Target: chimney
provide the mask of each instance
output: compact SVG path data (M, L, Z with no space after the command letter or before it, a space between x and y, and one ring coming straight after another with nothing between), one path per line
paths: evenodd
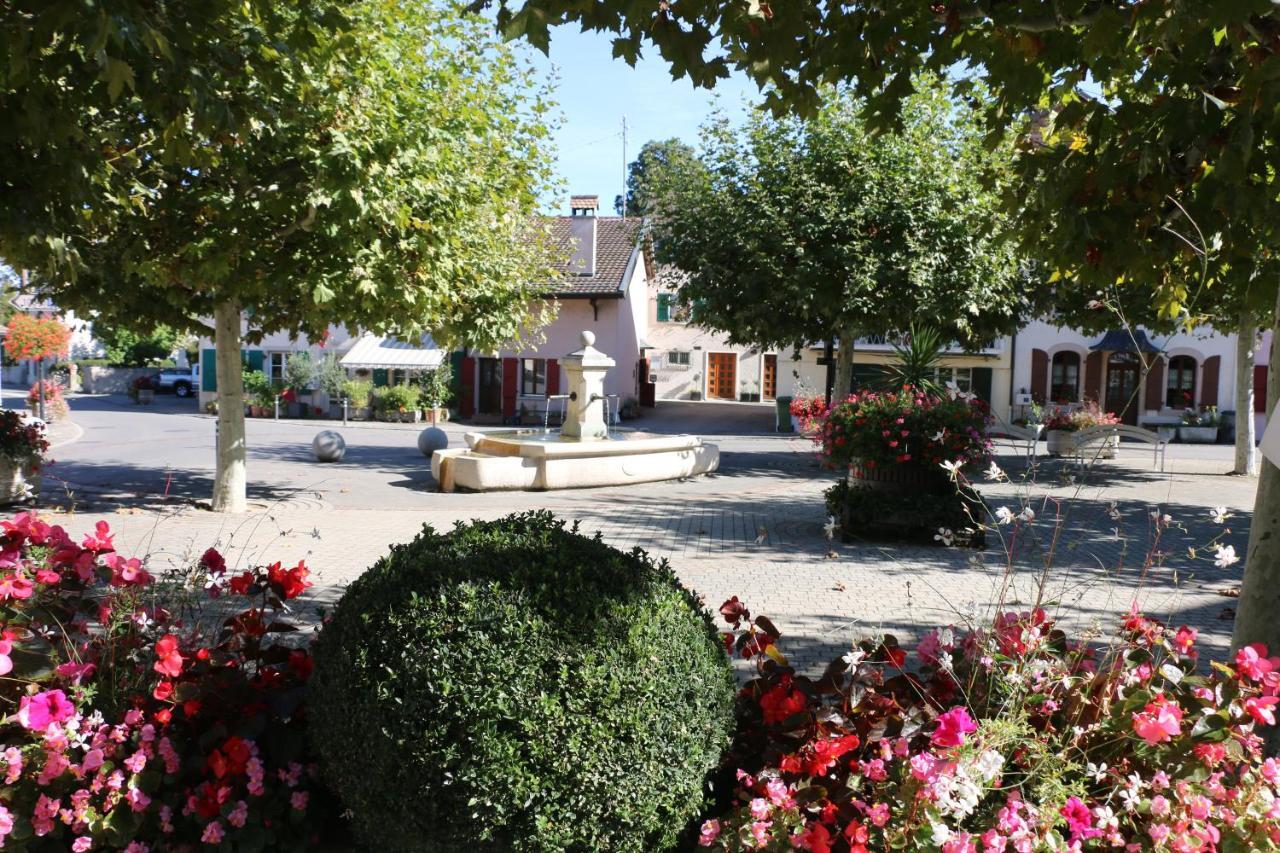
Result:
M594 276L596 267L596 241L597 225L596 214L599 204L599 196L589 195L575 195L570 198L571 215L570 220L570 230L573 243L573 253L570 260L569 271L573 275Z

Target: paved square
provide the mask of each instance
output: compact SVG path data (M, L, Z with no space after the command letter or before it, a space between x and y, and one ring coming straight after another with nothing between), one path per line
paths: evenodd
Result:
M722 446L723 466L717 475L683 482L548 493L441 494L434 490L427 463L414 446L419 426L259 420L249 421L251 513L238 517L216 515L196 505L210 493L214 420L167 401L153 408L131 406L123 397L79 397L72 405L84 435L55 449L44 487L46 502L79 517L58 519L76 536L100 516L110 520L122 550L149 555L154 565L193 559L210 544L224 549L232 566L264 561L307 559L316 584L303 607L333 603L346 585L396 543L409 540L426 523L442 529L458 521L544 507L623 548L638 547L669 560L682 579L714 606L734 594L773 619L784 633L784 649L801 668L818 668L859 636L887 629L907 643L932 626L991 608L1001 597L1012 606L1029 606L1043 578L1047 606L1074 630L1111 626L1136 598L1151 615L1199 628L1207 654L1224 654L1229 640L1235 601L1227 595L1239 582L1242 565L1215 569L1210 552L1190 553L1224 530L1210 519L1209 508L1224 505L1232 512L1223 541L1243 556L1256 480L1229 476L1231 447L1172 446L1165 474L1152 469L1149 454L1123 449L1120 460L1099 461L1085 478L1067 463L1041 459L1033 485L978 483L992 508L1029 498L1038 520L1006 550L996 535L982 551L869 542L827 543L822 492L836 477L819 469L806 439L772 433L772 409L746 405L671 404L635 423L647 431L696 433ZM310 459L310 438L324 428L338 428L349 448L341 463L320 466ZM1173 521L1157 531L1149 514L1156 506ZM466 427L445 425L456 446ZM1003 455L999 460L1017 475L1018 459ZM1160 552L1155 565L1145 565L1152 550Z

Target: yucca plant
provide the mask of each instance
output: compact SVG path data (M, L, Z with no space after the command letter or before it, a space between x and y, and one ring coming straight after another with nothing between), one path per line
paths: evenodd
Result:
M936 380L936 372L945 347L941 333L932 326L917 326L912 324L904 343L893 343L896 361L883 367L881 383L888 390L896 390L908 385L933 394L942 394L944 390Z

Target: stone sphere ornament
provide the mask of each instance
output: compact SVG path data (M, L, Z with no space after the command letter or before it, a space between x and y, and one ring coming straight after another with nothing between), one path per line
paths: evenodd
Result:
M316 461L324 463L340 461L344 456L346 448L345 441L339 432L331 430L325 430L318 433L312 441L312 451Z
M438 427L429 427L421 431L417 439L417 447L424 457L431 458L436 450L447 449L449 442L448 434Z

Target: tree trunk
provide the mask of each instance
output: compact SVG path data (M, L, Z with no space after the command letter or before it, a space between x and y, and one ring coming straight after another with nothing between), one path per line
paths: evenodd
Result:
M241 346L241 316L239 306L233 302L218 303L215 309L215 332L214 336L218 398L218 434L216 468L212 505L214 511L242 514L246 509L246 448Z
M1232 640L1233 650L1252 643L1264 643L1272 655L1280 652L1280 561L1280 469L1270 460L1263 457L1251 523L1246 562ZM1274 353L1269 359L1267 398L1268 426L1275 428L1271 421L1276 415L1276 403L1280 396L1280 370ZM1272 332L1272 351L1276 350L1280 335L1280 294L1278 294ZM1269 753L1280 753L1280 727L1271 727L1268 736Z
M1255 350L1257 343L1256 324L1251 315L1246 312L1241 316L1237 331L1237 345L1235 403L1236 413L1235 436L1235 461L1233 474L1252 475L1257 472L1257 455L1254 410L1254 378Z
M842 401L849 395L852 385L855 342L855 333L850 330L845 330L839 335L834 388L832 399L833 405Z

